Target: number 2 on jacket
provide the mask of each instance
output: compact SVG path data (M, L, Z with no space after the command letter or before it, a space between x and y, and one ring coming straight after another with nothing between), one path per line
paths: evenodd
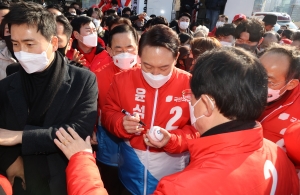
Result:
M171 115L175 114L168 122L165 129L168 130L173 130L178 129L178 126L173 126L176 121L181 118L182 114L182 112L183 112L181 107L180 106L176 106L174 107L170 110L170 114L173 114Z
M264 165L264 175L265 179L269 179L272 175L273 179L273 181L271 189L270 195L274 195L276 190L278 178L277 171L275 167L271 161L270 160L266 160L265 164ZM271 175L270 173L271 171Z

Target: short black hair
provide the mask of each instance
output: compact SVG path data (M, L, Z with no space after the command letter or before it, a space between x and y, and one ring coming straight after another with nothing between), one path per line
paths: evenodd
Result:
M91 18L87 16L80 16L78 17L73 19L71 23L72 27L73 27L73 31L78 31L76 32L80 33L80 28L86 24L90 24L88 23L92 22L92 18Z
M162 24L168 26L169 26L168 22L166 18L162 16L157 16L159 17L155 17L151 19L150 18L151 22L150 26L153 26L158 24Z
M290 64L288 72L286 76L286 82L290 81L292 79L300 79L300 51L299 51L292 47L288 45L273 44L268 48L267 48L263 55L261 56L263 56L269 53L285 55L286 56L289 58Z
M81 6L76 2L74 2L69 5L72 7L75 5Z
M186 44L190 44L190 41L193 40L193 36L187 33L183 32L181 33L178 34L178 35L181 45Z
M56 35L56 24L55 17L53 14L46 10L39 4L32 2L20 2L12 5L10 9L10 12L3 17L7 19L7 22L11 24L12 25L18 25L27 24L28 26L37 27L37 32L39 32L40 30L41 35L46 38L47 42L51 40L52 36Z
M300 41L300 32L299 31L295 31L297 32L294 32L291 38L292 41Z
M144 33L141 37L139 44L139 50L138 52L140 57L142 54L142 50L143 52L144 47L148 46L155 47L162 47L167 49L172 52L174 58L176 58L178 54L179 50L180 42L177 33L170 28L164 25L160 24L153 26L150 30Z
M45 7L47 10L50 9L55 9L61 12L62 14L64 11L64 10L60 5L56 4L51 4Z
M173 20L169 23L169 27L172 28L178 25L178 21L174 20Z
M71 21L76 18L80 16L77 15L72 15L71 13L67 12L65 12L64 15L69 21Z
M114 35L120 33L124 33L131 32L136 43L138 46L138 41L139 37L137 31L131 26L124 24L117 26L110 31L109 34L108 46L111 47L112 40Z
M75 9L76 11L76 8L75 7L71 5L72 6L67 7L66 11L69 12L69 9Z
M281 36L285 36L287 39L291 39L292 36L294 32L292 30L288 29L284 30L283 30L281 34Z
M245 32L249 33L250 37L249 36L249 41L254 42L259 42L261 38L262 38L265 31L264 24L260 20L253 18L245 20L244 20L240 23L239 24L236 28L235 32L235 36L238 40L240 38L240 34L244 32Z
M124 13L130 11L130 14L132 12L131 8L127 7L126 7L122 10L122 14L126 14Z
M0 10L9 9L10 5L9 4L4 2L0 2Z
M191 19L191 15L189 13L185 12L183 12L183 14L182 12L178 18L178 21L181 17L185 16L189 18L190 19Z
M58 15L60 16L56 16L56 22L61 23L63 25L64 29L63 33L67 36L67 37L69 40L72 34L73 29L70 23L67 18L63 15Z
M232 24L225 24L217 28L216 31L215 36L218 37L224 36L228 36L233 35L231 36L235 37L235 32L236 28L235 24L231 23Z
M192 77L190 83L191 89L196 99L199 99L202 94L206 94L215 100L216 106L223 116L231 120L256 120L263 112L267 104L267 89L268 79L266 71L257 58L249 52L239 48L232 47L230 48L224 47L222 48L203 53L198 59L192 71ZM226 82L226 87L223 86Z
M108 9L106 12L107 15L115 15L116 11L115 9Z

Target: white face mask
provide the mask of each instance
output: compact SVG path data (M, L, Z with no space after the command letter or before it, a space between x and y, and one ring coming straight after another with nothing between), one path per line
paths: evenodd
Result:
M189 26L189 22L187 22L181 21L179 25L180 29L186 30Z
M220 43L224 48L224 46L229 47L233 47L233 43L222 41L220 41Z
M156 89L161 87L171 78L172 74L173 71L172 71L166 76L160 74L158 75L154 75L150 73L147 73L142 70L142 72L143 76L146 81L151 87L156 88Z
M189 103L190 119L192 126L196 128L196 126L195 125L197 120L201 118L205 117L205 115L202 115L196 118L194 112L194 108L201 99L201 98L193 105L192 106L190 101ZM211 109L214 110L214 105L210 98L206 95L206 96L209 100L212 105L213 108Z
M224 25L224 22L218 21L216 24L216 28L217 28Z
M83 40L82 43L87 46L90 47L95 47L97 46L98 38L97 34L93 33L92 34L85 36L83 36Z
M96 28L99 28L101 23L100 20L98 20L94 18L93 20L93 24L94 23Z
M47 48L45 52L44 50L41 54L37 54L25 52L24 51L14 52L15 55L21 65L25 71L29 74L37 72L41 72L46 69L47 65L49 64L49 60L47 57L47 53L46 53L50 45L50 42ZM52 54L53 56L53 53Z
M129 53L125 52L127 53L121 53L117 55L113 56L113 60L115 65L121 69L123 70L127 70L131 68L136 64L137 64L137 55L136 55Z
M273 101L277 99L281 96L287 91L285 90L281 95L280 92L289 82L287 84L280 89L278 90L274 90L268 87L268 94L267 101L268 103Z

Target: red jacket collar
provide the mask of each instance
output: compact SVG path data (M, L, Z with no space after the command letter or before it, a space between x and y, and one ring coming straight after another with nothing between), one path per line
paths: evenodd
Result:
M200 138L191 140L189 140L188 146L191 157L191 162L198 159L202 159L207 157L207 155L226 154L234 154L254 151L262 147L263 143L263 132L262 127L260 123L258 123L258 126L252 129L228 133L219 134Z

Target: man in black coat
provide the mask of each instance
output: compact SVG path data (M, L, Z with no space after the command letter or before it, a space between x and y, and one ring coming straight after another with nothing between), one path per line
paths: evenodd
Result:
M26 185L26 194L35 195L46 195L50 194L61 195L67 194L65 172L67 160L53 142L56 137L55 132L61 127L66 128L70 125L83 139L92 134L97 115L97 85L95 76L89 71L68 65L61 54L56 51L58 47L58 40L56 36L56 22L54 16L39 5L31 2L22 2L13 6L10 13L5 16L11 25L11 37L14 47L14 52L22 68L16 73L0 81L0 173L5 174L12 183L15 177L20 177ZM68 140L63 144L68 145Z

